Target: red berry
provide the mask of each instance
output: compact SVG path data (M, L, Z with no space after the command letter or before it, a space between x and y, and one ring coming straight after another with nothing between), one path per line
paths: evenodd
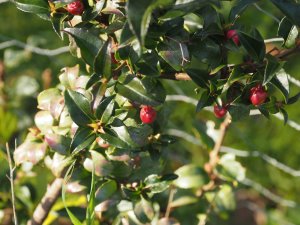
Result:
M258 85L250 89L250 100L252 104L256 106L260 105L264 103L268 95L266 91L264 89L261 84L258 84Z
M227 40L233 39L232 40L238 47L240 44L240 43L238 35L236 30L229 30L226 32L226 36Z
M79 0L75 1L67 5L67 10L70 14L77 15L81 15L83 12L84 11L84 7L83 3Z
M214 113L217 118L222 118L226 115L227 111L227 107L226 106L222 106L214 105Z
M153 123L156 118L156 114L157 114L155 110L156 109L154 109L150 106L143 106L141 110L140 111L140 119L141 119L143 123L148 124Z

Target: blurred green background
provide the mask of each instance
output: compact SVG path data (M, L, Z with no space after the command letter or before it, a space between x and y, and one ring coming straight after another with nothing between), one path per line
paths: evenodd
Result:
M5 143L9 143L11 147L22 142L28 128L33 125L33 117L36 111L36 96L42 89L57 85L57 78L61 68L81 64L82 73L85 73L84 66L81 61L74 57L68 52L54 56L43 56L15 46L4 48L4 44L11 40L17 40L44 49L56 49L67 45L68 41L61 41L52 29L51 24L33 15L21 12L12 3L1 3L0 8L0 55L0 224L6 224L5 219L11 211L10 204L10 191L9 182L6 176L8 169L6 156ZM234 224L253 225L257 224L278 225L285 225L300 224L300 177L295 177L281 171L258 157L237 158L247 170L247 177L261 185L273 193L283 198L296 202L296 207L288 207L273 202L252 188L244 185L239 185L236 190L237 209L229 214L228 219L222 222L211 221L211 224ZM291 127L274 117L268 120L262 116L254 116L232 124L226 136L224 145L251 152L258 151L275 158L289 167L300 170L300 131ZM20 169L16 182L17 209L20 218L28 218L34 207L44 193L47 183L53 179L52 175L44 165L41 163L31 170L30 166ZM167 103L171 122L168 125L168 129L180 129L199 140L203 140L201 133L195 129L195 125L203 128L208 124L217 126L220 122L209 112L203 111L195 115L195 106L182 102L171 101ZM186 141L186 136L168 149L169 158L176 164L193 162L203 165L208 159L208 148ZM257 27L265 39L276 37L277 28L278 26L274 20L254 7L249 7L240 19L247 25ZM164 84L170 94L184 94L196 99L195 86L189 82L180 82L166 81ZM294 56L285 66L286 71L300 81L300 54ZM290 119L300 124L299 102L287 108ZM280 19L282 15L266 1L259 5ZM300 91L299 87L291 83L291 95ZM225 10L229 11L232 2L225 2ZM183 208L179 214L187 210Z

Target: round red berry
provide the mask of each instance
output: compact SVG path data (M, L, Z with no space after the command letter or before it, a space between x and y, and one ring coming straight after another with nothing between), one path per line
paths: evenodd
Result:
M250 89L250 100L252 104L256 106L260 105L264 103L268 95L266 91L264 89L261 84L258 84L258 85Z
M83 12L84 11L84 7L83 3L79 0L75 1L67 5L67 10L70 14L77 15L81 15Z
M238 47L240 44L239 38L237 32L238 31L231 29L233 30L229 30L226 32L226 36L227 40L230 40L231 39Z
M214 105L214 113L217 118L222 118L226 115L227 111L227 107L223 106Z
M143 123L148 124L153 123L156 118L156 114L157 114L155 110L156 109L154 109L150 106L143 106L141 110L140 111L140 118Z

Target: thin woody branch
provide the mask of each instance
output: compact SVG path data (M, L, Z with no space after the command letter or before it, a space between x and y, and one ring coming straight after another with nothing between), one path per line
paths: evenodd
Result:
M47 217L52 207L55 203L59 196L60 196L62 187L64 181L63 178L56 178L53 182L48 188L45 194L37 207L34 212L32 217L30 221L28 221L27 225L39 225L43 224L43 223Z

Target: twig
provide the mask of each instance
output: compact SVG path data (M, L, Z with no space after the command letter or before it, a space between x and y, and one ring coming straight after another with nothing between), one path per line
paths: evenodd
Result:
M11 159L9 147L7 142L6 144L6 148L8 160L10 173L9 175L9 179L11 188L12 208L13 207L14 224L17 225L18 225L18 221L16 212L15 201L14 183L14 171L16 167L14 166L13 165L12 159Z
M69 51L69 47L63 47L55 49L45 49L37 47L21 42L17 40L10 40L8 41L7 41L0 43L0 50L3 49L11 47L16 46L37 54L47 56L54 56L65 53Z
M300 177L300 170L296 170L286 165L274 158L266 154L262 153L258 151L249 151L231 148L232 147L222 146L220 151L226 153L230 153L235 155L239 157L256 157L260 158L271 165L280 170L292 176L296 177Z
M39 225L43 224L43 223L47 217L52 207L58 198L61 192L62 186L64 181L63 178L56 178L53 182L47 189L47 190L39 204L36 208L30 221L28 221L27 225Z
M170 186L170 189L168 202L165 214L165 218L169 218L169 217L171 210L172 207L171 204L173 200L176 190L173 186Z
M280 205L293 208L297 206L297 203L293 201L285 199L273 193L269 190L264 187L260 184L248 178L243 179L245 180L239 181L243 184L247 186L249 186L253 188L267 198L271 200L276 203L280 204Z
M181 95L169 95L166 97L166 101L180 101L195 105L196 106L198 101L195 99L187 96ZM288 120L287 123L290 127L296 129L294 130L300 131L300 124L292 120ZM261 114L260 111L255 109L250 111L250 116L259 115ZM283 116L279 113L275 114L273 114L274 117L278 119L283 121L284 120ZM202 110L213 112L213 108L211 107L206 107Z
M218 163L218 156L223 142L225 137L226 131L231 122L231 118L230 116L226 116L225 120L221 123L219 131L219 137L215 143L213 150L210 153L210 159L209 163L212 168Z

